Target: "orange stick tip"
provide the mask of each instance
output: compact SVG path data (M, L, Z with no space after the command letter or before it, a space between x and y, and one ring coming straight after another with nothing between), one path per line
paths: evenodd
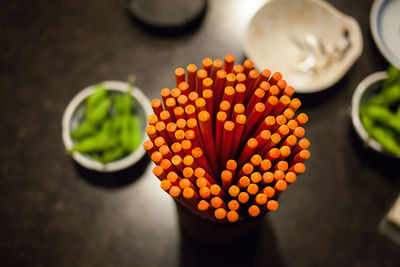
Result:
M267 203L267 208L272 211L276 211L278 208L278 202L275 200L269 200Z
M259 215L260 213L260 209L257 205L253 205L249 207L248 212L250 216L255 217Z
M226 217L227 211L225 209L221 208L217 208L214 213L215 217L220 220L224 219Z

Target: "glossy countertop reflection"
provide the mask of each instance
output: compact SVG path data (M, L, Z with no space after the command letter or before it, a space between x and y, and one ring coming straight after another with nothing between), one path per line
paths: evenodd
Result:
M276 266L400 266L400 247L379 232L378 226L399 192L400 178L396 167L399 162L379 156L364 148L353 131L349 115L351 97L358 83L368 74L385 69L388 65L373 43L369 28L369 12L372 1L358 0L354 1L336 0L329 1L341 11L356 18L361 26L364 42L364 50L360 58L341 81L328 90L312 95L297 95L303 102L301 110L309 115L310 120L306 126L307 138L311 140L311 158L307 163L307 170L280 198L279 210L264 217L261 231L254 240L231 249L213 248L194 242L180 233L175 203L159 186L159 182L152 174L153 165L147 157L133 167L115 177L94 174L78 166L66 155L61 139L61 119L65 108L74 95L87 86L103 80L124 80L131 72L137 75L136 85L151 99L159 96L161 88L174 86L174 69L193 63L200 65L203 58L222 58L229 53L234 54L239 63L245 59L241 44L242 33L250 17L264 1L218 0L209 1L205 16L198 26L183 35L166 36L151 32L132 19L126 11L123 0L87 1L51 1L39 0L31 3L13 2L4 4L0 12L0 46L2 50L0 57L0 116L1 120L0 143L0 214L1 218L0 239L1 266Z

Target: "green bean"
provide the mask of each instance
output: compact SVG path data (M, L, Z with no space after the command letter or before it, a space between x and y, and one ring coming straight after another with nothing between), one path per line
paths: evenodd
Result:
M105 121L102 127L101 131L93 136L91 136L84 138L77 143L75 145L69 152L78 152L85 153L98 152L103 151L114 146L118 143L118 138L117 138L111 134L110 135L111 124L109 120Z
M71 137L75 139L80 139L84 137L88 136L94 133L96 129L96 127L91 123L87 121L85 121L79 125L77 129L76 129L70 133Z
M121 158L125 153L125 152L124 148L120 146L117 146L111 149L107 150L106 150L101 158L101 160L103 163L107 163L115 161Z
M121 130L120 137L121 143L124 148L126 152L128 152L130 151L129 140L129 117L128 115L124 115L123 117L122 115Z
M390 131L382 127L378 126L374 126L371 130L371 134L374 139L380 143L385 150L394 154L399 154L400 152L400 145L396 140L395 135Z
M394 115L389 109L381 106L375 105L371 105L366 108L366 114L372 119L382 124L382 125L386 126L390 128L399 134L400 134L400 122L399 118Z
M100 84L98 84L97 86L96 84L94 91L88 98L86 104L86 116L90 116L94 109L96 105L102 101L107 95L107 91L105 87L104 89L104 86Z
M132 109L132 103L133 103L131 94L130 93L126 93L122 96L121 101L121 110L123 114L130 114Z
M90 115L86 119L91 123L95 125L97 125L101 123L106 117L109 111L111 104L111 100L108 98L103 98L93 110Z

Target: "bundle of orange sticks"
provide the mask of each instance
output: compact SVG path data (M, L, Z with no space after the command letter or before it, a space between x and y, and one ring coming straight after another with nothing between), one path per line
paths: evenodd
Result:
M309 120L305 113L295 114L302 102L297 98L291 98L295 90L283 80L281 73L264 69L261 73L253 68L254 63L247 58L242 65L234 63L235 59L233 55L227 55L224 60L204 58L201 69L191 63L186 69L180 68L175 69L176 88L165 88L161 90L162 100L156 99L152 100L153 114L148 117L147 133L150 139L144 142L144 147L155 164L153 172L161 181L161 188L194 214L210 220L226 222L235 222L258 216L267 212L277 210L278 206L277 198L290 185L295 182L298 176L305 171L304 161L310 157L309 142L304 136L305 132L303 125Z

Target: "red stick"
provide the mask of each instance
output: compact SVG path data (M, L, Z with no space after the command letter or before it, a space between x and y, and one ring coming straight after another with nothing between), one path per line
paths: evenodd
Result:
M157 115L153 114L152 114L148 116L147 120L149 125L154 125L158 122L158 118Z
M167 175L163 168L159 166L155 166L152 171L155 176L161 181L165 179Z
M189 98L185 95L180 95L177 99L177 101L178 105L182 107L183 108L184 108L188 105L189 101Z
M195 105L195 102L199 96L197 92L193 91L194 92L190 92L188 98L189 99L188 104Z
M230 74L227 74L225 82L224 87L225 88L229 86L234 87L236 83L236 75L232 73L228 73Z
M220 166L224 166L226 162L229 158L230 154L230 150L232 143L235 125L232 121L225 121L224 126L223 133L223 137L221 149Z
M246 59L243 64L244 71L243 69L244 74L248 75L248 74L254 67L254 62L252 60L248 59Z
M233 177L232 172L231 172L228 170L223 170L221 174L221 178L222 186L224 190L228 190L231 185L232 185Z
M270 76L271 76L271 71L267 69L264 69L259 75L259 77L258 77L256 82L255 85L256 88L260 87L261 83L265 82L269 82L268 81ZM268 89L270 86L270 84L268 83Z
M206 71L207 72L207 76L210 77L211 73L211 70L213 65L213 61L209 58L204 58L202 62L202 69Z
M269 80L269 83L272 85L276 85L278 80L282 79L282 74L280 72L277 72L273 73Z
M156 152L156 149L154 143L150 140L146 140L145 142L144 140L143 146L149 156L151 156L151 155L155 150Z
M182 93L180 89L178 88L173 88L171 91L171 97L175 99L176 100L181 94Z
M234 106L233 111L231 118L232 121L236 121L236 119L237 115L242 114L244 113L245 109L244 105L240 103L239 103Z
M187 82L181 82L178 86L179 90L180 88L181 94L182 95L184 95L188 97L190 92L189 85Z
M175 77L176 83L176 87L178 87L180 83L185 81L185 70L182 68L177 68L175 71Z
M215 59L217 60L214 60L211 73L210 78L213 80L215 80L216 74L218 71L222 69L223 63L220 59Z
M225 112L220 111L220 112L217 113L216 118L216 122L215 139L217 154L218 157L220 157L220 154L222 149L223 131L224 124L227 119L227 116Z
M238 160L238 165L241 166L248 161L256 150L258 146L258 143L256 139L254 138L250 138L247 142Z
M185 154L180 143L178 142L176 142L171 145L171 149L174 155L178 155L182 158L186 157L185 156Z
M193 64L189 64L187 67L187 82L189 86L189 92L196 91L196 80L197 66Z
M213 172L211 167L209 163L205 157L201 148L199 147L197 147L192 149L192 155L193 157L196 161L199 166L203 168L207 172L212 174Z
M207 158L210 162L215 175L216 171L217 173L218 165L217 161L216 150L214 141L213 128L212 123L210 115L207 111L201 111L198 116L200 128L201 129L202 139L204 146L205 151L207 155Z
M229 54L227 55L226 55L223 66L223 70L227 72L225 73L231 73L234 65L235 57L233 55Z
M271 168L272 164L270 160L266 159L263 159L260 164L259 166L259 170L262 172L266 172L267 171Z
M235 95L236 95L233 103L236 104L241 103L241 104L243 103L246 96L246 86L244 84L240 83L238 83L235 87L236 92Z
M233 73L236 75L243 72L244 70L243 66L239 64L238 64L234 66L233 69Z
M165 100L171 96L171 93L169 88L168 88L163 88L161 91L162 100L165 108L166 106L165 101L167 101Z
M158 99L153 99L151 103L154 113L159 117L160 112L163 111L162 102Z
M247 138L254 129L264 112L265 110L265 105L262 103L260 102L255 105L248 118L245 129L242 136L241 143Z
M243 134L244 128L246 124L247 119L245 115L239 114L236 118L235 124L234 128L235 128L233 136L233 140L231 146L230 152L229 154L233 156L235 156L239 147L241 139Z
M157 165L159 165L163 159L164 159L162 155L159 151L156 151L152 153L151 158L153 162Z
M157 122L155 127L160 137L161 135L169 146L170 145L172 144L172 143L166 130L166 124L162 121L158 121L160 122Z
M223 93L224 87L225 82L227 74L224 70L221 70L217 71L215 79L214 84L213 90L215 98L214 99L214 103L213 103L215 107L219 107L218 106L221 101Z
M275 125L276 121L275 117L271 116L267 116L261 123L261 124L257 129L254 135L254 136L258 136L261 132L265 130L269 130Z
M263 90L259 88L257 89L256 89L254 93L251 97L249 102L248 103L246 107L246 110L245 115L248 116L249 116L250 112L252 111L254 107L257 103L262 102L263 98L264 98L265 94L264 90Z
M203 91L203 98L205 99L206 103L206 109L209 113L211 115L212 121L215 117L215 112L213 104L213 91L209 89L207 89Z

